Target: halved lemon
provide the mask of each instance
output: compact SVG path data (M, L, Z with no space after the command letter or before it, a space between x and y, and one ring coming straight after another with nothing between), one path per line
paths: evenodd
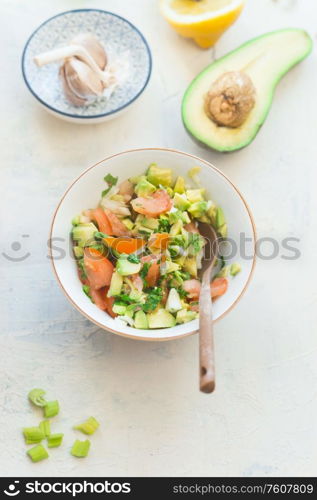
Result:
M220 37L233 23L239 15L245 3L245 0L160 0L160 7L163 15L178 34L193 39L201 48L208 48L214 45Z

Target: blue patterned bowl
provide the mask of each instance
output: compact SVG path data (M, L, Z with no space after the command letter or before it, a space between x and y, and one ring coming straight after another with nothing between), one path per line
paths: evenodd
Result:
M152 62L150 49L145 39L138 29L127 20L113 13L97 9L79 9L61 13L47 20L35 30L26 43L22 57L22 72L27 87L40 104L44 106L47 111L62 119L78 123L96 123L111 119L124 110L138 98L147 86L151 74ZM109 98L100 97L87 106L77 107L72 104L65 98L58 72L60 63L54 63L41 67L37 67L33 60L35 56L43 52L67 45L78 33L94 33L105 48L107 54L119 61L123 59L128 60L127 76L115 89Z

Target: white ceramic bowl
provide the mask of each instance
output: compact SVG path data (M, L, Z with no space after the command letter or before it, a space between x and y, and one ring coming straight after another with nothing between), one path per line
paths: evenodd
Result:
M79 124L88 124L104 122L118 116L130 107L142 93L148 84L151 73L152 64L150 48L141 32L131 23L126 19L113 13L98 9L77 9L61 13L47 20L34 31L26 43L22 57L22 72L25 83L33 96L48 112L61 119ZM110 62L125 62L125 77L118 85L109 98L101 97L94 101L90 105L77 107L72 104L65 98L60 79L58 74L60 63L49 64L38 68L34 62L34 57L42 53L56 48L65 46L79 33L93 33L103 45L107 53Z
M234 255L229 261L240 261L243 270L231 280L227 293L214 302L214 319L217 320L224 316L237 302L246 288L251 277L255 261L255 228L250 211L240 192L224 174L209 163L195 156L182 152L168 149L156 148L147 148L127 151L109 157L84 171L71 185L62 198L57 208L52 222L50 238L52 263L58 281L64 292L73 305L85 316L103 329L131 338L145 340L168 340L182 337L196 332L198 328L198 320L166 329L146 330L138 330L125 325L119 318L113 319L107 314L96 307L85 295L77 275L76 264L72 255L70 238L71 222L72 218L83 210L97 205L99 201L101 192L104 188L104 177L108 172L120 177L119 181L144 173L150 163L155 162L160 166L172 168L175 176L179 175L186 176L189 169L195 166L201 166L200 177L209 197L223 208L228 225L228 236L238 250L238 254ZM239 242L242 234L243 238L249 238L247 245L241 251ZM61 259L61 249L65 255ZM52 251L55 246L60 250ZM243 258L243 251L248 257Z

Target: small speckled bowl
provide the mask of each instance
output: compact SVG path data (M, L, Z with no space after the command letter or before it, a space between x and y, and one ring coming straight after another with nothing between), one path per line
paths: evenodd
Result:
M148 83L151 74L152 62L150 49L145 39L138 29L127 20L113 13L97 9L79 9L61 13L47 20L35 30L26 43L22 57L22 71L25 82L31 93L44 108L55 116L68 121L83 124L99 123L111 119L128 108L142 94ZM67 45L78 33L93 33L104 46L110 61L127 60L127 76L117 86L109 98L100 97L87 106L77 107L73 105L65 98L58 74L58 70L61 63L54 63L39 67L32 61L37 54Z

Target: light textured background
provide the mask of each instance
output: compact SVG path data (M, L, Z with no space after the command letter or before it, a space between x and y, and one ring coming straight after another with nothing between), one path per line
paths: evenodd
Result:
M317 378L316 283L317 225L316 221L317 101L316 53L293 70L279 85L269 117L257 138L247 149L230 155L221 155L197 147L185 133L180 118L181 97L188 83L215 56L220 56L246 40L265 31L291 26L305 27L316 41L317 6L315 0L250 0L243 14L212 51L202 51L173 32L159 15L156 0L107 0L84 1L2 0L0 34L3 46L1 89L1 188L2 250L15 257L29 251L32 255L22 263L11 263L1 256L0 416L1 438L0 470L2 475L194 475L268 475L315 475L317 462ZM222 169L241 189L254 212L259 237L270 235L280 240L288 236L300 237L301 259L295 262L280 259L258 262L253 281L243 300L216 328L217 392L209 397L197 391L197 337L166 343L145 343L127 340L99 330L71 307L55 282L47 256L46 242L53 210L69 182L88 166L114 152L141 146L164 146L177 148L200 155ZM27 37L42 21L58 12L79 7L105 8L126 16L144 32L153 50L154 70L149 87L136 106L117 120L102 125L82 127L59 121L38 107L22 81L20 66L21 53ZM51 451L51 459L34 466L27 460L20 427L38 422L39 416L28 404L25 394L34 386L46 387L50 397L60 399L62 409L53 427L66 433L64 447ZM69 456L69 447L75 437L72 425L91 413L101 421L100 431L93 437L90 456L83 462ZM15 240L23 244L19 252L9 248Z

